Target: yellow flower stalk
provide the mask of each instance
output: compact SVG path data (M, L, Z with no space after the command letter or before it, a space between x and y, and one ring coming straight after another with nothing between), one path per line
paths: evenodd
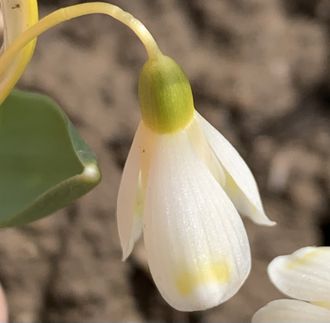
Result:
M38 21L38 8L36 0L18 0L14 1L6 0L0 0L0 7L3 23L3 42L1 50L2 54L9 47L20 34ZM28 45L23 48L8 62L4 64L0 79L0 104L3 102L23 73L33 54L35 46L35 40L31 40Z
M141 22L117 6L102 2L86 3L63 8L55 11L42 19L36 24L38 18L37 9L37 4L36 0L25 0L15 1L15 6L13 6L13 1L5 0L0 0L4 23L4 36L5 40L4 45L4 50L0 58L0 104L4 101L22 74L33 53L36 37L52 27L71 19L85 15L96 14L103 14L111 16L129 27L140 38L146 49L150 58L154 57L160 53L157 44L149 32Z
M0 58L0 78L22 49L44 31L64 21L84 15L98 13L109 15L131 28L143 43L148 54L148 59L141 72L139 82L139 98L142 119L135 136L124 170L118 196L117 209L118 227L124 260L128 257L132 250L136 241L143 232L150 271L157 286L165 300L176 309L184 311L204 310L220 304L232 297L241 287L250 271L251 265L251 257L248 239L239 212L249 217L258 224L267 225L274 224L265 214L255 180L247 165L232 145L195 110L190 83L182 70L173 59L162 54L152 36L142 23L126 12L111 4L97 2L77 5L58 10L45 17L16 38Z

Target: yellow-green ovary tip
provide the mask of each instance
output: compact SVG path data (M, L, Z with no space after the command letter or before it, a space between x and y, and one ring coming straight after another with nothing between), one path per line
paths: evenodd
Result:
M169 57L160 54L156 57L148 60L143 67L140 75L139 84L139 98L143 122L151 129L158 133L173 133L187 126L192 120L194 112L193 98L190 83L182 70L176 62Z

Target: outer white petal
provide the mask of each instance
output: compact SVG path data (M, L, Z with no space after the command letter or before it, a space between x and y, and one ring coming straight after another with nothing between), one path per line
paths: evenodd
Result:
M120 240L123 253L123 261L130 255L135 243L141 235L142 231L142 214L138 211L141 206L141 196L140 174L141 160L140 156L142 148L142 139L141 124L136 133L127 159L124 168L119 189L117 204L117 221Z
M204 310L215 306L225 301L235 294L244 282L250 270L250 251L247 236L241 219L232 203L206 166L197 156L186 130L177 133L168 135L157 135L156 142L151 155L148 182L146 191L144 221L144 236L150 270L154 280L161 294L170 305L179 310L184 311Z
M330 301L330 247L307 247L299 250L290 255L277 257L272 261L268 267L268 273L274 285L281 291L287 295L294 298L315 302Z
M285 300L284 299L270 302L255 313L252 319L252 323L330 323L330 310L305 302L296 300Z
M197 114L197 117L203 129L210 146L216 155L226 172L226 182L224 188L238 210L243 214L249 217L256 223L264 225L275 225L273 221L269 220L264 211L257 186L254 178L249 168L237 151L222 134L212 126L209 122L204 119L201 115Z
M4 293L2 288L0 284L0 323L6 323L8 320L8 316L7 305Z

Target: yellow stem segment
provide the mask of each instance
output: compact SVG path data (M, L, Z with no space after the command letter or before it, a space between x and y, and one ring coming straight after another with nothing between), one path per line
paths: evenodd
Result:
M91 14L103 14L108 15L116 19L126 25L136 34L143 44L148 54L149 58L154 58L161 54L159 47L151 34L143 24L129 13L114 5L102 2L92 2L90 3L79 4L59 9L53 12L40 20L39 22L32 26L17 37L4 53L0 57L0 76L3 74L7 67L19 52L23 48L31 41L44 32L57 25L68 20L78 17ZM3 102L3 98L0 92L0 102Z

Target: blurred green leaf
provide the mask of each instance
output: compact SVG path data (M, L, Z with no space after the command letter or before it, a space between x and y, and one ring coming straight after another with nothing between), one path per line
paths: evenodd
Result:
M83 141L67 117L53 100L43 95L14 90L12 93L0 107L0 227L21 225L41 218L67 205L90 190L99 183L101 177L94 154Z

